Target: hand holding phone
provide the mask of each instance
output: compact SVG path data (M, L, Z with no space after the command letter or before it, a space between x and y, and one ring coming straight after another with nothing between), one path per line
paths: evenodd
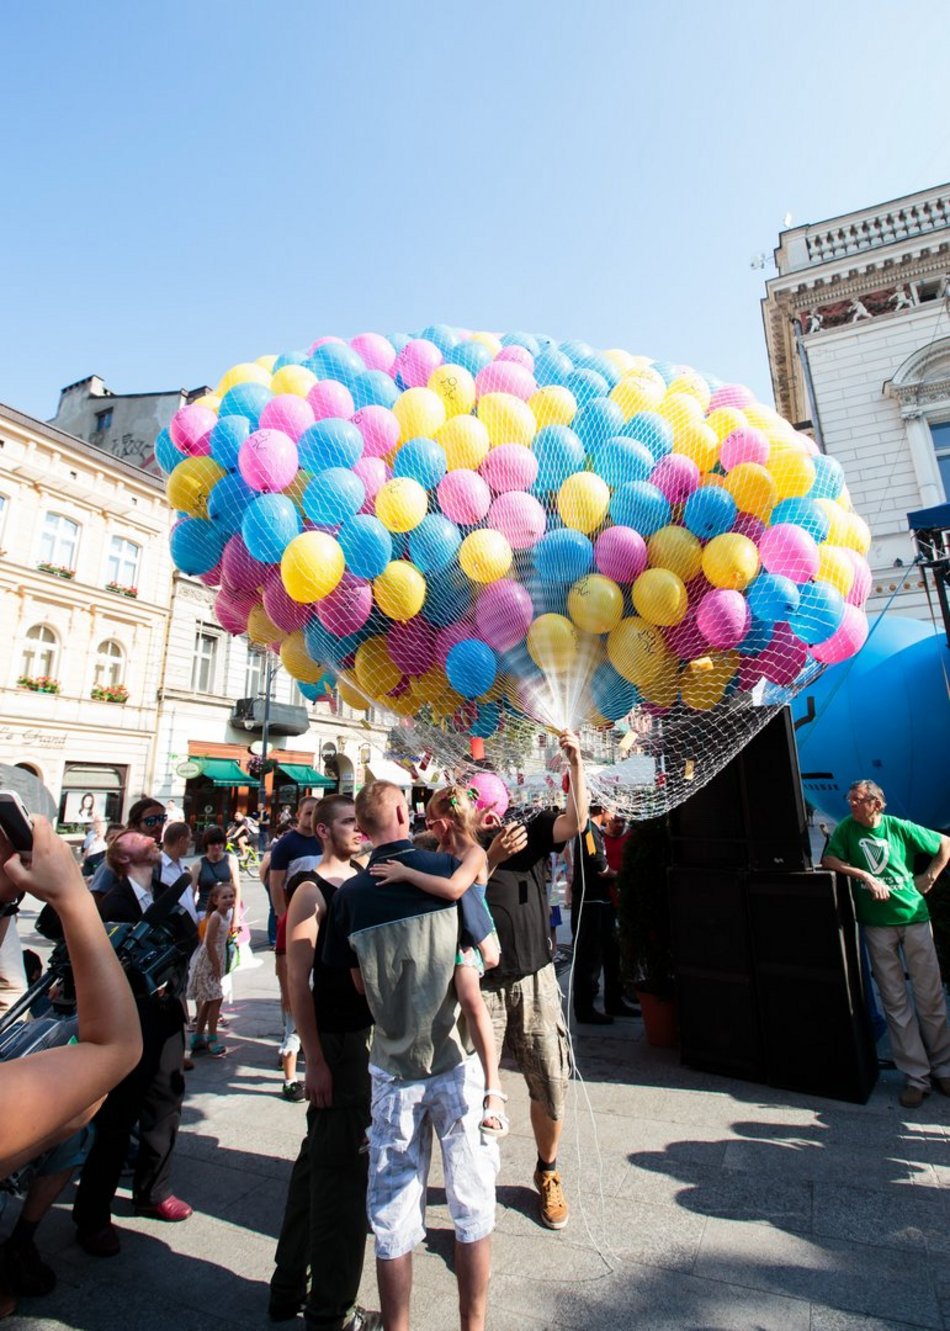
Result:
M17 793L9 790L0 790L0 829L14 851L22 857L31 855L33 847L33 834L31 818Z

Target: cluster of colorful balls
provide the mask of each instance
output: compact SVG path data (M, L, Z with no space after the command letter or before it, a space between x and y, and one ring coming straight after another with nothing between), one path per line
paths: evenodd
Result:
M840 466L744 387L646 357L518 332L499 336L436 325L414 335L323 337L306 349L234 365L210 394L181 408L155 446L177 520L170 543L177 567L217 588L216 614L224 629L279 651L283 665L312 696L335 677L344 701L359 709L378 703L399 716L429 715L440 725L488 738L524 716L543 726L614 724L634 711L708 713L765 684L794 690L810 673L854 654L866 638L869 530L851 506Z

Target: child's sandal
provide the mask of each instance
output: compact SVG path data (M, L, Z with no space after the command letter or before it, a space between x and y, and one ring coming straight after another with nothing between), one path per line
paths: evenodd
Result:
M217 1039L208 1043L206 1052L211 1056L215 1057L219 1057L224 1055L228 1052L226 1046Z
M487 1089L483 1099L483 1116L479 1126L483 1135L497 1139L501 1139L508 1135L510 1128L509 1116L502 1110L490 1110L488 1103L491 1098L500 1100L506 1104L508 1100L508 1095L499 1089Z

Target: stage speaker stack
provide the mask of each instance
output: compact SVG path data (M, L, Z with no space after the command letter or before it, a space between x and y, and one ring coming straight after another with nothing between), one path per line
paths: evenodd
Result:
M832 873L811 868L806 814L790 716L786 708L715 778L671 815L672 861L669 878L681 1048L684 1063L700 1069L793 1090L864 1103L877 1079L877 1061L863 994L855 925L848 886Z

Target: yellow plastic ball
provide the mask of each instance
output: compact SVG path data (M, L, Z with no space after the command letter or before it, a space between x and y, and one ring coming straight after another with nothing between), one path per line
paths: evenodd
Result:
M577 652L577 633L571 621L564 616L553 613L540 615L529 627L526 637L526 645L531 658L542 671L555 673L569 671L574 662Z
M257 383L269 387L271 380L271 374L262 367L252 362L242 362L231 367L220 379L214 391L219 398L223 398L229 389L238 384L248 382Z
M461 468L476 471L488 453L491 447L488 430L481 420L472 415L456 415L451 417L436 431L435 438L445 451L448 471Z
M318 381L316 375L306 367L294 364L284 366L274 373L270 381L271 391L275 394L290 394L305 397Z
M566 527L588 534L594 531L603 523L608 511L610 499L610 490L606 482L594 472L577 472L565 480L558 491L557 500L558 511Z
M399 443L418 437L434 438L436 432L446 419L446 409L442 398L431 389L423 387L412 387L402 392L393 405L392 410L400 426Z
M382 704L397 715L406 717L414 715L418 709L418 704L410 690L407 689L398 694L388 694L380 699Z
M847 522L848 514L844 508L837 502L829 498L820 498L814 501L828 519L829 528L824 544L840 547L848 545L845 538L848 528Z
M416 481L407 477L398 477L385 482L380 488L375 498L375 515L390 532L402 533L411 531L421 523L427 512L428 500L426 490Z
M410 690L420 705L436 702L443 694L449 686L444 670L440 666L434 665L422 674L410 677Z
M845 512L844 516L845 522L842 544L857 551L861 555L867 555L871 542L871 532L866 522L857 514L853 512Z
M702 406L696 397L690 394L678 392L668 392L653 410L670 423L675 431L691 423L702 424L704 419Z
M471 412L475 406L476 396L475 380L469 371L462 366L443 364L434 369L427 382L428 389L436 394L442 402L446 416L450 418Z
M552 425L560 425L569 426L572 422L577 409L576 400L568 388L558 385L549 385L539 389L529 397L528 404L534 416L539 429Z
M670 707L675 702L679 689L679 674L676 660L669 653L660 664L653 676L639 688L644 701L663 707Z
M215 393L209 392L194 400L193 405L200 406L218 413L220 407L221 397Z
M458 552L459 564L465 574L474 582L481 584L492 583L505 576L511 567L513 558L512 547L504 535L495 529L486 528L473 531L464 538Z
M767 433L775 429L782 421L780 415L772 408L760 402L754 402L745 406L742 410L747 422L751 427L762 430Z
M623 613L623 594L617 583L601 574L590 574L575 582L568 595L568 612L576 627L587 634L600 634L610 632L621 620Z
M426 580L418 568L408 560L394 560L373 580L373 594L376 605L389 618L401 623L413 618L421 609L426 595Z
M702 546L698 538L685 528L672 524L659 529L647 541L649 567L668 570L675 574L684 582L689 582L699 573L702 565Z
M768 460L765 465L775 482L777 498L781 500L794 497L804 497L811 489L815 480L815 468L811 457L793 446L783 445L778 446L772 441Z
M664 397L666 390L665 382L657 372L644 368L631 370L610 390L609 397L621 410L626 421L639 412L654 410Z
M301 603L309 603L323 598L339 584L345 569L345 559L342 548L334 537L325 532L307 531L292 539L286 547L281 560L281 578L286 592L292 599Z
M674 429L673 452L690 458L697 466L702 473L709 472L715 465L718 459L719 441L714 431L706 425L697 421L689 421Z
M705 418L705 423L707 427L713 430L720 443L735 430L746 427L747 420L744 414L740 409L732 407L719 407L708 413Z
M670 659L663 637L658 628L635 616L623 619L609 635L607 641L607 653L610 663L622 677L640 688L647 686Z
M821 580L834 586L844 597L848 595L854 580L854 565L846 550L839 546L824 542L818 545L819 565L816 580Z
M688 594L682 579L668 569L662 568L647 568L634 582L632 588L632 600L638 615L649 623L667 627L678 624L685 617L688 606Z
M711 391L706 381L698 372L690 370L679 375L671 381L668 387L668 392L672 394L683 393L694 397L699 403L703 411L707 409L711 396Z
M637 356L621 348L615 348L604 351L604 357L614 365L621 375L625 375L638 368L644 368L649 362L648 357Z
M186 513L193 517L206 518L208 498L213 487L225 474L224 469L209 456L194 456L183 459L168 476L166 484L167 499L172 508Z
M709 711L720 702L739 665L739 654L735 650L726 652L714 652L690 662L682 672L679 679L681 697L684 704L694 710Z
M286 631L279 628L269 619L261 603L253 606L248 616L247 627L247 634L249 641L258 646L265 646L282 642L286 636Z
M716 587L738 590L743 590L758 574L760 563L758 548L751 539L739 533L729 532L715 537L703 548L702 569L708 581Z
M485 346L491 353L493 358L497 357L499 353L503 348L503 344L497 335L487 332L474 332L469 340Z
M766 523L778 499L775 477L761 463L745 462L737 465L728 473L722 485L730 493L740 511L753 516Z
M289 674L298 681L316 683L324 673L324 668L313 660L308 653L301 630L296 630L286 635L280 649L281 663Z
M340 677L337 682L337 689L341 700L356 711L367 711L371 704L370 699L350 681Z
M496 447L502 444L517 443L529 447L537 430L537 422L529 404L511 394L498 392L485 394L478 401L477 414L488 430L491 446Z
M402 678L402 672L391 658L385 638L381 636L374 636L359 645L355 654L354 669L358 685L371 697L377 697L390 692L399 684Z
M274 366L278 358L276 354L269 354L256 357L254 363L265 369L268 373L273 374L274 370Z

